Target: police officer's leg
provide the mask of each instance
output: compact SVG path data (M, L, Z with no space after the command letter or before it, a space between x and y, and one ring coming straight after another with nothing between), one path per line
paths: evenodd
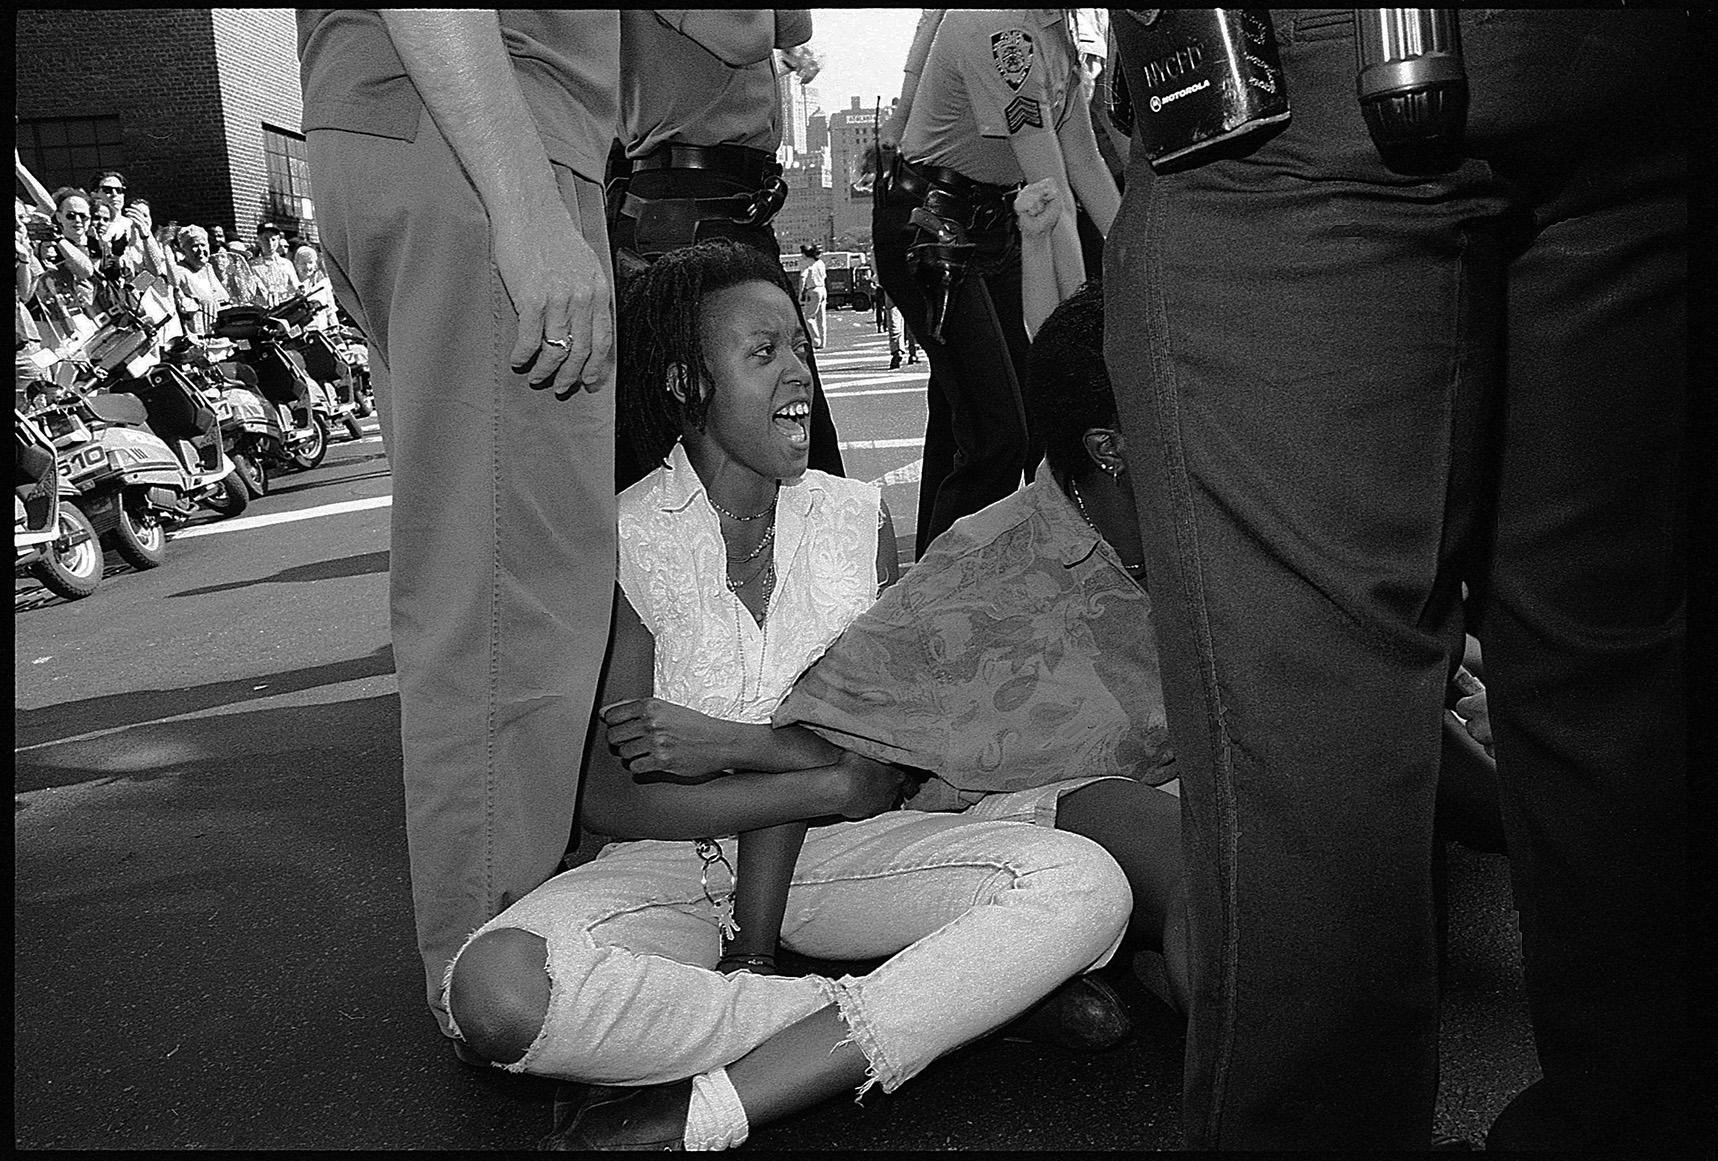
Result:
M1106 250L1106 355L1134 468L1172 738L1181 764L1192 988L1183 1124L1194 1148L1423 1149L1430 1140L1437 1087L1437 998L1430 866L1443 689L1460 634L1457 594L1437 570L1455 537L1450 510L1473 499L1465 469L1495 370L1501 315L1501 247L1485 232L1487 204L1471 191L1409 184L1384 170L1354 108L1352 41L1304 37L1283 46L1296 118L1249 157L1158 176L1139 158ZM1316 242L1332 219L1356 223L1337 253ZM1262 172L1312 178L1339 172L1349 180L1262 182Z
M924 438L914 554L921 557L933 537L928 533L939 487L953 467L955 450L949 404L943 392L939 369L949 358L940 344L928 339L923 341L930 359L930 373L927 385L927 424ZM877 278L899 310L911 335L912 328L924 326L926 302L907 266L906 251L918 231L908 223L913 206L886 202L873 208L873 236Z
M954 463L938 489L928 524L917 531L926 544L960 518L975 512L1018 489L1031 450L1018 373L1025 367L1026 341L1021 314L1018 255L993 273L970 272L955 297L944 330L945 363L937 372L949 409L950 426L955 444Z
M1604 1149L1645 1156L1697 1145L1689 1123L1697 1101L1711 1111L1712 1077L1696 1090L1690 1007L1687 691L1684 675L1687 560L1679 519L1688 399L1688 128L1671 120L1688 102L1687 16L1674 12L1505 13L1464 34L1474 83L1545 113L1529 142L1556 158L1567 179L1535 216L1542 229L1510 268L1507 397L1494 559L1482 626L1514 896L1519 913L1526 987L1543 1079L1511 1102L1488 1133L1488 1148ZM1593 126L1578 143L1566 139L1570 111Z
M564 402L532 389L507 364L517 317L489 257L489 220L453 153L426 114L412 143L325 130L310 134L310 159L318 191L319 224L341 300L370 338L386 372L376 376L395 491L391 534L390 619L401 694L406 826L419 942L430 1005L447 1031L441 995L445 966L471 931L555 872L568 844L578 783L566 755L581 753L607 637L614 555L612 394L579 394ZM556 178L573 220L599 254L605 246L599 188L557 167Z

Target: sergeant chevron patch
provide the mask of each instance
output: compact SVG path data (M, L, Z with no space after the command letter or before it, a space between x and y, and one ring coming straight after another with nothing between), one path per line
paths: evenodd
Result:
M1018 95L1006 107L1005 111L1009 132L1014 134L1027 125L1042 128L1044 123L1042 118L1041 105L1038 100Z

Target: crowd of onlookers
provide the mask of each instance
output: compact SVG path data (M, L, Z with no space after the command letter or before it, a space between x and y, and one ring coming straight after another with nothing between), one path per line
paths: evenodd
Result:
M253 243L229 237L223 225L183 224L172 218L159 222L148 200L130 196L124 175L111 169L97 172L86 187L64 186L52 192L53 215L35 210L17 198L18 299L40 319L105 310L114 304L115 283L145 271L164 280L187 331L195 336L211 334L218 311L230 305L273 306L300 293L317 292L333 306L316 247L290 239L272 221L258 224Z

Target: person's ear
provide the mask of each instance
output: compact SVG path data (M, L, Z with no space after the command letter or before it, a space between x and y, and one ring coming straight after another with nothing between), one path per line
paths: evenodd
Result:
M1082 438L1087 455L1100 469L1113 478L1117 478L1127 467L1125 455L1126 441L1122 433L1111 428L1091 428L1086 431Z
M688 385L690 378L684 364L675 363L668 366L665 377L665 387L683 407L687 405L689 396ZM709 395L709 388L707 384L695 393L701 399Z
M686 369L684 364L674 363L668 366L666 370L664 387L676 400L683 407L687 404L688 398Z

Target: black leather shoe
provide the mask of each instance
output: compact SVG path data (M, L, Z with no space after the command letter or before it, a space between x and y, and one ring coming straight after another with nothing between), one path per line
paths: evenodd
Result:
M1119 994L1107 983L1090 973L1068 981L1044 1000L1001 1030L1004 1039L1050 1044L1081 1051L1103 1051L1116 1046L1133 1032L1133 1022Z
M692 1089L691 1078L671 1084L634 1088L587 1086L582 1098L569 1091L573 1086L563 1085L556 1095L556 1124L538 1144L541 1151L684 1151L685 1122Z
M902 364L902 359L901 355L897 353L892 356L892 360L890 365L890 369L898 369Z

